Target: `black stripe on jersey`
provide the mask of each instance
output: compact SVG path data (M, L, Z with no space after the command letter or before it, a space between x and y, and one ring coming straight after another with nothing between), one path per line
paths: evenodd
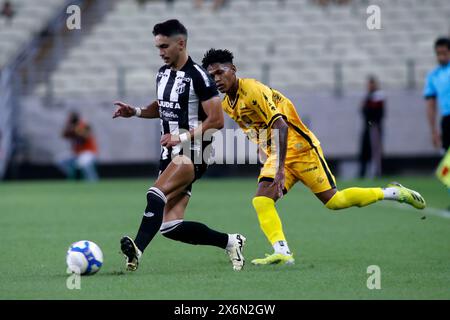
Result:
M156 76L156 86L155 90L156 88L155 94L157 99L159 99L158 95L158 91L159 83L160 82L162 78L161 74L163 74L165 72L166 66L162 66L158 71L157 75Z
M309 144L312 148L316 148L315 147L312 142L311 138L299 128L291 123L290 122L286 122L289 124L293 127L295 131L301 135ZM287 121L287 119L283 114L283 118Z
M162 121L162 125L163 133L164 134L170 133L170 127L168 122L166 121Z
M189 102L191 91L191 83L189 82L183 84L185 85L185 89L183 93L179 95L178 101L181 106L186 106L183 110L182 108L183 115L182 115L180 120L179 121L179 128L186 129L184 130L189 130L189 109L190 107Z
M331 187L332 188L336 188L336 186L331 174L324 160L320 155L320 154L317 149L313 144L311 138L299 128L292 124L291 124L295 131L299 133L309 144L315 151L317 154L324 169L327 176L328 181Z
M332 189L336 188L336 186L333 178L332 177L331 173L328 168L324 160L321 156L316 147L314 147L314 149L318 156L320 160L322 166L325 172L329 183Z
M280 113L278 113L274 115L270 120L268 124L268 127L271 127L274 121L283 116L282 115L281 113Z
M169 102L170 100L171 92L174 85L176 76L176 72L172 70L170 71L170 75L167 83L164 89L163 100Z
M166 121L161 121L162 123L162 128L163 132L162 135L169 133L170 133L170 127L168 122ZM172 147L169 147L168 150L168 155L167 155L170 160L171 157ZM161 148L161 152L160 156L162 160L162 157L164 152L164 148Z

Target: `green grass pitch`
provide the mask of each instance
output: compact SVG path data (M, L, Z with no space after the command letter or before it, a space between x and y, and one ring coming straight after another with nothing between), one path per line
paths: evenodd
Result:
M249 261L272 251L260 229L250 201L256 188L255 179L204 179L195 183L192 198L186 214L186 220L197 220L221 231L242 233L248 238L244 253L248 262L243 272L234 272L224 251L213 247L192 246L166 239L158 234L145 253L138 271L133 273L124 272L124 259L119 253L119 239L126 234L135 236L145 205L145 192L154 180L106 180L92 185L75 182L12 182L0 184L0 299L294 299L450 299L450 218L431 215L438 210L426 211L428 218L421 220L422 212L406 206L390 202L379 203L365 208L353 208L338 212L329 211L303 186L298 185L277 205L290 246L296 257L296 265L258 267L252 266ZM73 241L91 239L103 249L104 264L98 275L82 277L80 290L67 290L65 256L68 247ZM426 198L429 207L443 209L449 206L449 194L434 178L396 178L405 185L418 190ZM366 270L372 264L381 268L381 290L369 290L366 285L369 275ZM349 181L339 183L340 188L352 186L384 186L392 178L374 181Z

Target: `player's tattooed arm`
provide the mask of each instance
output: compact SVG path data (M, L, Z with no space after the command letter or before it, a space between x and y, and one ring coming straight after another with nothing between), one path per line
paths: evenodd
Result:
M143 118L160 118L158 102L156 100L146 107L142 108L137 108L120 101L113 102L117 107L117 108L113 115L113 118L122 117L128 118L130 117L137 116Z
M272 185L276 187L278 193L278 197L283 197L283 190L285 182L285 174L284 170L287 148L288 126L282 117L281 117L274 121L272 126L272 130L276 130L276 137L275 141L276 145L276 149L278 153L278 169L273 181Z

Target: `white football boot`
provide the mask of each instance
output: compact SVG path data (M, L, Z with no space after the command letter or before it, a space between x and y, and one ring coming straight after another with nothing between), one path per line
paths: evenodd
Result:
M233 237L231 239L231 244L226 250L227 253L233 266L233 270L238 271L242 270L242 267L243 269L245 263L245 259L243 255L243 248L245 244L246 239L243 235L239 234L230 234L229 237Z

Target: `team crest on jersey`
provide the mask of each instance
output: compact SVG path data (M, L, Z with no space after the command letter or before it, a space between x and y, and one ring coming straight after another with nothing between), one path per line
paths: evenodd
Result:
M180 95L181 94L185 92L186 83L182 82L180 83L178 83L176 88L175 91L176 93Z

